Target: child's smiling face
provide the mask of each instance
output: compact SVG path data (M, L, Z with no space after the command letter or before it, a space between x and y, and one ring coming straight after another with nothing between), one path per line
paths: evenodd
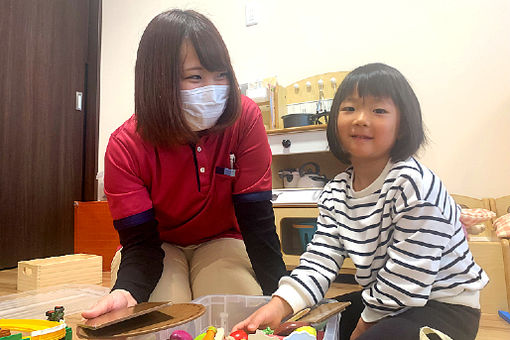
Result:
M377 97L371 96L359 97L356 90L352 95L347 97L340 105L337 122L338 134L343 149L350 154L350 159L353 164L365 161L380 161L385 163L389 160L391 151L396 141L398 135L400 119L400 113L398 108L390 97Z

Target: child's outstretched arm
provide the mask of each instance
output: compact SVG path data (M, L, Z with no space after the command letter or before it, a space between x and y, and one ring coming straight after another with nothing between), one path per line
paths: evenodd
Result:
M234 326L231 332L241 329L246 331L248 333L253 333L258 329L262 329L268 327L274 329L280 325L281 320L292 313L292 308L286 301L278 296L274 296L268 303L257 310L247 318Z

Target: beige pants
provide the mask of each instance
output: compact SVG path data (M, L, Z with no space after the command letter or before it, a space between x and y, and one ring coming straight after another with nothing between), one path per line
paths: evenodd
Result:
M171 301L175 303L187 302L204 295L221 294L262 295L262 290L257 282L242 240L230 238L223 238L214 240L198 245L186 247L180 247L167 243L163 243L162 248L165 253L163 273L159 281L151 295L149 301L153 302L160 301ZM111 277L112 287L115 282L121 259L121 253L119 249L113 258L111 266Z

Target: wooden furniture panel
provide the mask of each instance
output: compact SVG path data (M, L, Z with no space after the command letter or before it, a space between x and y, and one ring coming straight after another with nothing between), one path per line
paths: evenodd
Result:
M334 96L338 87L345 77L350 72L344 71L338 72L330 72L313 76L294 82L285 88L286 92L286 103L290 104L314 101L319 100L319 80L323 80L323 85L324 99L332 99ZM336 82L333 84L330 80L335 77ZM311 83L309 87L305 86L307 82ZM297 83L297 89L295 86Z
M464 209L470 209L481 208L489 210L493 210L491 208L490 199L486 198L480 199L462 195L455 194L451 194L452 197L459 206ZM470 235L470 239L474 241L482 240L493 241L498 241L492 224L491 220L484 222L486 227L485 231L477 235Z
M316 206L302 207L279 207L275 206L274 208L276 228L282 244L282 252L284 261L288 269L295 268L299 263L300 254L298 254L298 251L294 252L284 251L288 248L292 248L292 243L297 244L299 240L297 233L294 233L284 226L281 226L285 219L297 219L301 218L312 219L316 219L318 215L318 209ZM344 263L340 272L346 274L355 274L355 267L351 259L345 259ZM285 244L285 242L291 243L290 247Z
M502 239L501 242L503 254L504 269L505 275L505 279L507 298L507 302L510 309L510 244L508 239Z
M494 199L490 199L491 209L492 210L496 213L497 217L503 216L504 215L510 213L510 195L506 196L505 196Z
M263 82L266 87L270 87L269 94L269 100L262 102L257 102L262 114L264 126L269 131L277 129L283 128L283 123L280 117L286 113L285 96L285 88L284 88L276 83L276 79L268 79Z
M103 257L103 271L109 271L112 259L117 249L120 244L118 235L113 225L113 220L110 213L107 201L93 201L89 202L74 202L74 253L81 253L99 255Z
M482 313L496 313L500 310L508 310L509 303L507 293L507 285L505 277L504 260L503 261L504 256L502 244L497 241L492 242L484 241L478 242L469 242L470 249L477 264L480 265L489 277L490 281L487 285L481 292L480 301Z

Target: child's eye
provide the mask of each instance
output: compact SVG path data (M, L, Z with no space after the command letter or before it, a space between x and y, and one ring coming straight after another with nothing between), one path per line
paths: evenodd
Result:
M342 111L355 111L355 108L350 106L346 106L344 107L343 107L339 110Z
M381 108L376 108L378 109L375 109L372 111L378 114L383 114L389 112L387 111L386 110Z

